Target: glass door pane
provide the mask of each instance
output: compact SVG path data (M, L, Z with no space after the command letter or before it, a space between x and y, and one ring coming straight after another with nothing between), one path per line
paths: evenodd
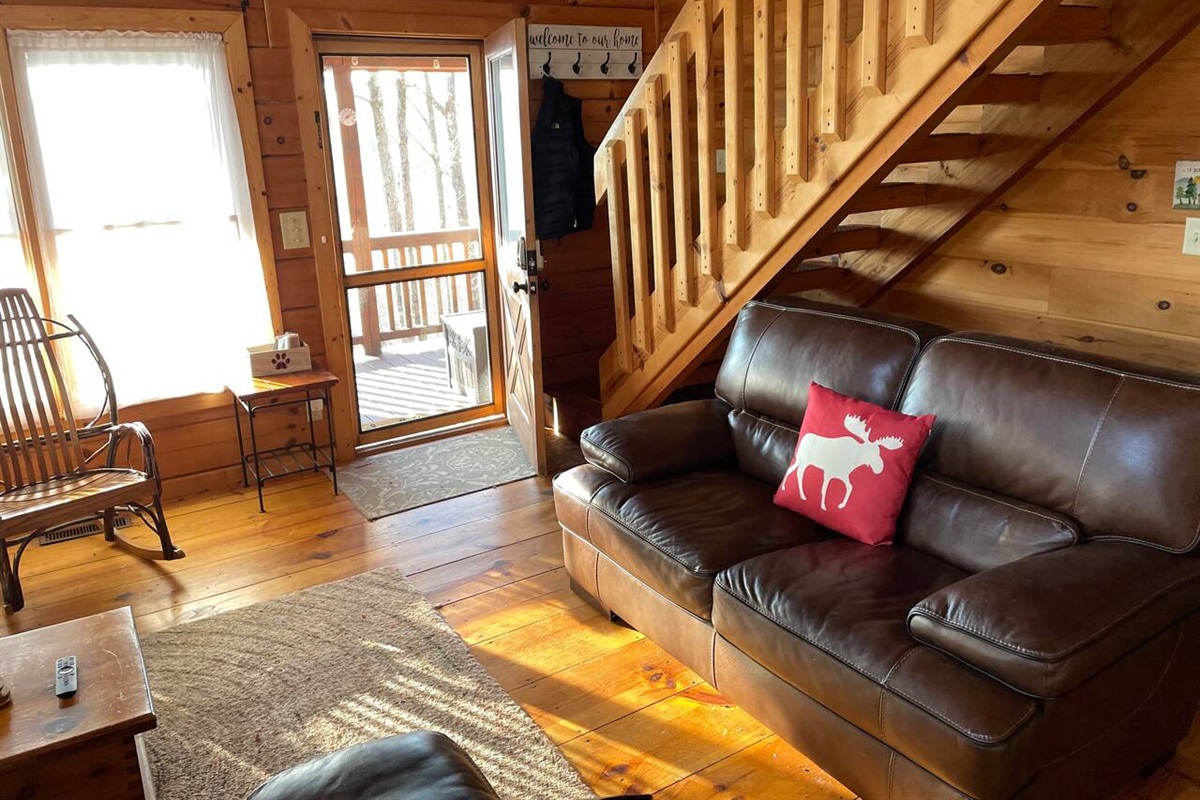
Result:
M496 156L494 160L496 175L497 198L496 205L498 216L497 224L502 262L514 254L511 247L525 235L524 191L522 166L523 162L519 114L523 113L518 101L516 60L511 50L489 60L488 66L491 76L494 129L493 133Z
M349 273L408 268L481 259L481 246L470 67L466 56L407 56L327 55L322 58L323 75L345 272Z
M385 284L348 291L360 429L366 431L492 403L492 380L484 272L478 272Z

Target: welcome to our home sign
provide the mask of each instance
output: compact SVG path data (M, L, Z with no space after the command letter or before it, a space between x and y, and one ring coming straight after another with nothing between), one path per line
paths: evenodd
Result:
M605 80L634 80L641 76L644 63L642 28L636 27L574 26L570 25L530 25L527 29L530 78L549 76L562 80L594 79Z

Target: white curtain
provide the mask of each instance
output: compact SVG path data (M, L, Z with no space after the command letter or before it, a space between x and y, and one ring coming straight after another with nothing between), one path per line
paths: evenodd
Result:
M21 237L10 170L8 143L9 137L0 135L0 287L17 287L29 289L36 300L38 296L31 279Z
M89 329L110 365L121 405L221 389L225 382L245 372L245 346L269 341L273 333L255 234L244 158L221 37L215 34L155 34L136 32L11 31L8 35L47 261L46 269L55 316L75 315ZM91 367L77 362L71 370L76 402L82 407L92 406L100 395L98 377Z

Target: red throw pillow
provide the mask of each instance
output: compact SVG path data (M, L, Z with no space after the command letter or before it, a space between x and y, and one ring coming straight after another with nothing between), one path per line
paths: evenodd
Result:
M936 418L932 415L911 416L843 395L812 382L795 453L773 500L776 504L802 514L827 527L859 541L873 545L887 545L892 543L897 521L917 460Z

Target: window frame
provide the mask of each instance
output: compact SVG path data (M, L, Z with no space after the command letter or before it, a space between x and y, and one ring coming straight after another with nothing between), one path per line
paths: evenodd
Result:
M247 174L258 251L274 332L283 331L283 322L255 105L244 19L240 12L106 7L100 8L80 7L0 6L0 135L5 136L19 227L28 266L36 281L43 312L52 318L70 310L57 309L49 292L41 226L35 209L32 178L27 156L7 36L9 30L121 31L215 33L222 37Z

